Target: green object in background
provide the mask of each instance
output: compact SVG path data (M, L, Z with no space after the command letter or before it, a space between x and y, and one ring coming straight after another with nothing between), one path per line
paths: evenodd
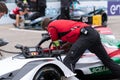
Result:
M23 3L27 3L27 0L23 0Z
M118 40L114 39L102 34L100 34L101 39L102 43L106 43L112 46L116 46L116 47L120 48L120 40Z

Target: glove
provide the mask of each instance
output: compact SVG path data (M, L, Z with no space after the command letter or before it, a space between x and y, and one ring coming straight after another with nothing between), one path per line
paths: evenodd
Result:
M60 44L59 40L55 40L57 41L53 41L53 46L55 47L59 47L60 45Z

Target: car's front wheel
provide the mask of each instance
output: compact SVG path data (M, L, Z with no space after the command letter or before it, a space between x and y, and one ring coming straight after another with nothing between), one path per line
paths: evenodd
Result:
M33 80L61 80L61 75L57 69L53 67L49 66L45 66L47 67L44 67L37 72Z

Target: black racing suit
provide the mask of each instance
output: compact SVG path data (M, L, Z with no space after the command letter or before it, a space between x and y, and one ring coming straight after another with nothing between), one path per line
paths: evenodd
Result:
M89 32L86 34L81 33L78 39L77 40L72 46L70 50L67 54L67 55L64 60L63 63L70 69L74 71L75 65L76 63L87 49L93 53L102 61L104 65L110 69L113 73L119 77L120 77L120 66L113 61L108 55L101 42L100 36L98 32L91 27L86 27L85 29Z

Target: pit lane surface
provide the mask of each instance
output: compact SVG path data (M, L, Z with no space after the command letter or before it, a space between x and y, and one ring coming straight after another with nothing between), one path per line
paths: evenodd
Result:
M9 43L9 44L5 46L1 47L0 48L1 49L7 50L10 51L20 51L16 49L13 47L17 44L21 44L27 46L33 46L37 45L37 44L41 39L41 33L45 33L45 31L38 31L30 30L18 29L14 28L12 24L9 24L5 25L0 25L0 38L2 38L10 42ZM110 16L108 21L108 26L112 31L116 38L117 39L119 39L120 41L120 16ZM15 54L1 53L3 54L3 58L10 57L8 56L12 56ZM116 80L120 80L120 79L116 79ZM47 45L46 43L45 47Z

